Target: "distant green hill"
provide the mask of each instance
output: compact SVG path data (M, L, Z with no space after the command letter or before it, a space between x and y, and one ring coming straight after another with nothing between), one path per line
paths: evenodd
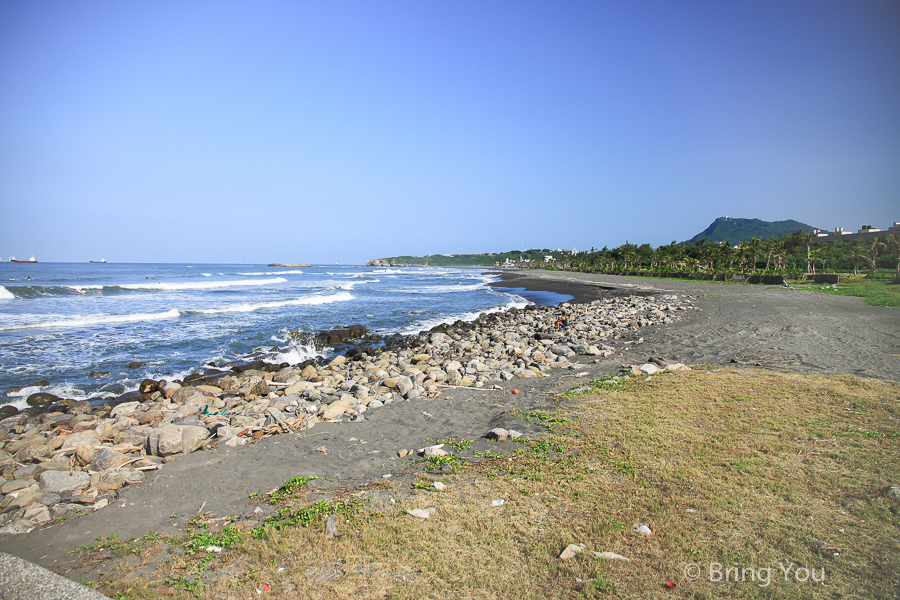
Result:
M711 225L688 241L693 243L702 238L706 238L710 242L720 242L725 241L732 245L755 238L767 240L781 237L786 234L795 233L798 229L808 233L813 232L815 228L794 220L790 220L770 222L757 219L752 219L725 217L719 217Z
M369 260L366 264L370 266L477 266L492 267L496 265L501 265L508 261L519 263L523 261L530 263L543 263L546 256L551 256L555 259L571 256L571 252L547 249L532 249L524 251L514 250L506 252L473 254L458 254L415 256L399 256Z

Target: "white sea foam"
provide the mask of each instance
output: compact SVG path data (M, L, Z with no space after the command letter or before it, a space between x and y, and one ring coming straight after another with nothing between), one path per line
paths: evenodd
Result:
M202 272L200 273L202 276L209 277L212 275L208 273L204 273Z
M263 358L264 362L274 364L287 363L291 365L295 365L307 360L314 359L320 355L316 350L314 344L306 344L294 343L288 348L286 348L282 351L268 357Z
M295 270L289 270L285 271L280 271L258 272L240 272L236 274L247 276L275 275L292 274L303 274L305 271Z
M484 289L484 285L480 283L478 284L467 284L428 286L396 290L397 292L415 294L438 294L462 292L469 292L477 290Z
M16 407L21 410L30 408L27 404L27 398L32 394L39 392L49 393L62 398L67 398L77 400L86 399L87 395L85 391L69 383L63 383L45 387L31 386L26 387L16 392L7 394L7 397L16 398L13 402L5 403Z
M371 280L354 281L350 281L338 283L335 286L336 289L353 290L355 286L364 284L381 282L377 279L369 279Z
M181 314L176 308L160 313L140 313L117 315L102 314L73 316L73 318L34 322L14 325L6 327L0 327L0 331L6 331L26 329L63 328L69 328L102 325L130 323L178 318Z
M7 290L4 286L0 286L0 300L5 300L14 299L15 297L13 293Z
M277 278L254 280L235 280L200 282L172 283L152 283L124 284L117 286L126 289L155 290L161 290L172 291L196 289L209 289L227 287L268 285L288 282L283 277L275 277Z
M513 299L503 306L499 306L483 310L453 315L424 320L399 332L404 335L415 335L422 331L428 330L442 324L452 324L459 320L468 322L473 321L482 315L500 312L504 312L512 308L522 309L531 303L518 296L512 295Z
M240 312L250 312L263 309L281 308L286 306L319 305L327 304L337 302L353 300L354 296L348 292L339 292L339 293L328 295L311 295L291 300L262 303L247 303L212 309L203 309L188 311L200 314L216 314Z

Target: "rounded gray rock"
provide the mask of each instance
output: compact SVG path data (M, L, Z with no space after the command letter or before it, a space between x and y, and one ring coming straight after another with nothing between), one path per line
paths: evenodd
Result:
M90 474L83 472L53 471L45 471L40 475L39 486L44 492L57 493L82 489L90 485Z

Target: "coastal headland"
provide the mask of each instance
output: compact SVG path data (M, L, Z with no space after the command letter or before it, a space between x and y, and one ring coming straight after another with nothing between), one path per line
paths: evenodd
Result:
M470 324L461 322L415 336L386 339L380 348L360 347L325 363L273 369L258 364L233 373L187 382L148 382L144 392L124 402L103 407L77 406L2 421L6 528L22 533L0 537L0 549L78 580L95 578L101 564L72 566L68 551L115 532L122 539L152 531L178 536L199 513L213 519L231 518L249 528L262 523L276 507L247 501L299 475L324 478L316 482L314 498L341 498L374 481L407 477L435 440L471 437L485 453L493 447L485 435L500 426L528 437L540 435L542 427L523 416L552 405L556 396L585 381L630 371L642 377L656 364L661 369L701 364L815 373L843 373L900 381L900 324L893 309L865 306L860 300L779 288L537 271L501 271L498 287L555 292L574 297L568 304L484 315ZM374 493L369 500L377 503L389 500Z

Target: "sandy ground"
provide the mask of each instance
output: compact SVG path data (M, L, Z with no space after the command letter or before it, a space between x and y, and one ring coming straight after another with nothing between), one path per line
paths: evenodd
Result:
M504 390L449 389L439 398L396 403L366 414L367 419L359 423L320 424L305 432L266 438L248 446L195 452L167 464L141 484L128 487L115 504L92 514L49 526L29 534L0 538L0 550L26 559L77 580L91 579L96 573L71 569L70 549L94 542L97 536L118 533L120 540L150 532L183 533L185 523L201 511L213 518L253 514L257 506L248 500L254 491L269 492L296 475L317 475L329 478L310 483L325 498L336 497L364 483L384 477L411 479L421 466L396 457L399 449L418 449L440 438L480 439L493 427L515 428L531 436L540 430L515 416L513 411L549 408L555 395L578 385L577 373L589 372L588 378L617 373L620 364L644 362L651 355L689 364L742 365L817 373L846 373L899 381L900 377L900 310L867 306L859 299L765 286L645 279L586 274L524 271L502 273L504 286L574 295L574 302L590 301L610 293L673 293L694 295L701 310L686 312L684 320L669 326L641 330L634 339L616 340L617 354L598 363L581 356L575 369L555 371L551 377L507 382ZM474 449L497 449L480 440ZM522 391L517 396L509 393L514 387Z
M724 364L732 362L807 373L844 373L900 381L900 309L869 306L857 297L827 295L807 290L758 285L683 281L546 271L510 271L501 273L504 286L551 290L576 296L573 302L588 301L603 297L611 287L636 293L676 293L696 296L696 304L703 309L683 321L658 332L648 332L637 356L663 356L688 364Z

